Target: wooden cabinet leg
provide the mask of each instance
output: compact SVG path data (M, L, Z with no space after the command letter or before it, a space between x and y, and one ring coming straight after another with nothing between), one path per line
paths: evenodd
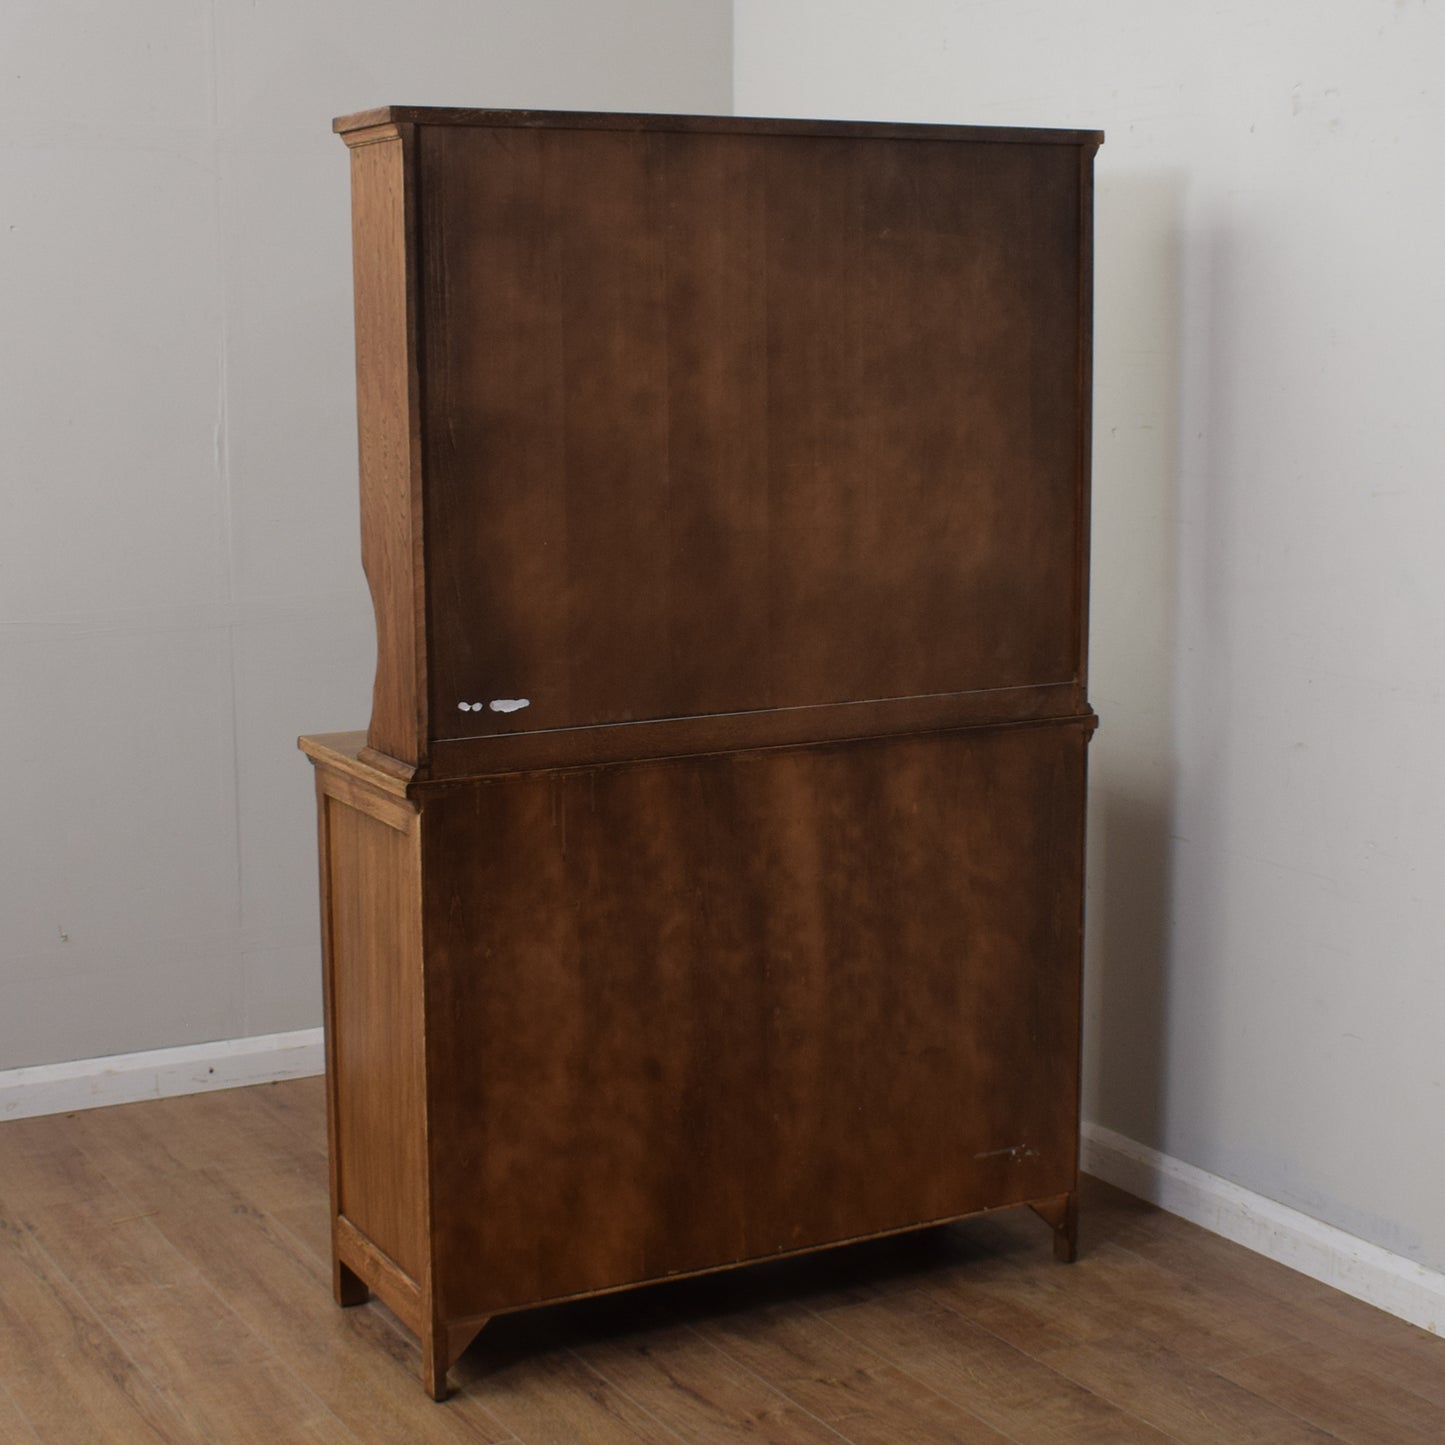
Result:
M447 1348L447 1332L444 1327L435 1327L422 1337L422 1373L424 1389L434 1401L443 1401L448 1397L450 1390L447 1374L451 1361Z
M1055 1258L1060 1262L1071 1263L1077 1258L1078 1196L1076 1191L1042 1201L1035 1201L1030 1206L1036 1214L1053 1229L1053 1246Z
M451 1364L462 1355L487 1322L486 1317L453 1324L435 1321L422 1337L422 1371L424 1388L434 1401L444 1401L449 1395L448 1371Z
M343 1307L350 1307L366 1303L369 1297L369 1288L361 1278L337 1257L333 1256L333 1294L338 1304Z
M1077 1257L1077 1225L1076 1218L1071 1211L1069 1222L1065 1225L1055 1229L1053 1240L1054 1257L1061 1263L1073 1263Z

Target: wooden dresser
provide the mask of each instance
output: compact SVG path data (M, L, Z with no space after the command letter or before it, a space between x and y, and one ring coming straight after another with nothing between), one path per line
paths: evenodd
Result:
M348 1305L377 1292L422 1339L426 1387L441 1398L449 1365L492 1314L1029 1204L1069 1259L1075 1242L1085 750L1095 720L1085 690L1093 132L390 107L338 120L352 163L363 558L377 615L377 674L368 732L303 738L318 786L336 1298Z

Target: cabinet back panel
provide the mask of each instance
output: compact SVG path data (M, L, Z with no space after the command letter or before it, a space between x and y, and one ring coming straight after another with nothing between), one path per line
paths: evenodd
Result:
M423 451L432 736L444 738L1066 682L1079 672L1081 164L1078 145L420 125L418 131ZM528 708L508 714L458 705L526 697Z
M1076 1149L1084 726L1076 722L497 778L438 791L423 806L430 1011L429 1062L438 1081L430 1126L444 1312L459 1317L778 1253L1071 1191Z

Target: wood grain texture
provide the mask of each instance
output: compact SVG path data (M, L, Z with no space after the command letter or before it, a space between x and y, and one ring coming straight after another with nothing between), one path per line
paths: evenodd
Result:
M425 774L391 775L402 795L417 796L431 784L524 771L793 746L801 744L927 733L981 725L1031 725L1037 722L1071 720L1096 725L1079 685L1067 683L948 694L932 697L869 700L795 708L719 714L577 728L537 729L489 736L434 740ZM358 762L375 770L387 763L364 746L355 754Z
M347 1305L375 1290L419 1336L427 1389L444 1395L449 1364L491 1315L1032 1203L1067 1260L1075 1250L1085 744L1095 721L1085 695L1092 133L394 108L338 121L352 154L364 552L379 624L376 696L366 743L302 741L320 772L333 1175L333 1293ZM716 1408L668 1427L680 1434L733 1429L735 1377L687 1368L692 1396ZM817 1438L820 1420L785 1404L744 1429ZM627 1366L636 1396L660 1389L652 1363Z
M1232 1362L1220 1372L1255 1395L1320 1426L1328 1423L1340 1437L1366 1445L1431 1445L1442 1438L1442 1421L1439 1407L1418 1396L1398 1390L1378 1378L1366 1366L1345 1355L1333 1355L1303 1344L1291 1344L1243 1361Z
M443 127L418 130L422 215L430 700L437 739L1072 683L1078 672L1080 174L1076 148ZM528 697L524 712L461 711L459 701Z
M153 1210L138 1209L131 1198L113 1184L91 1152L68 1144L58 1155L7 1153L1 1202L7 1235L21 1244L20 1257L41 1266L30 1271L30 1284L46 1283L45 1293L64 1293L58 1281L84 1279L83 1309L71 1315L87 1348L71 1358L87 1381L103 1357L132 1407L118 1409L116 1421L136 1439L245 1438L242 1422L271 1407L297 1442L344 1442L354 1438L265 1338L247 1331L226 1302L157 1229ZM42 1415L23 1393L19 1401L44 1439L119 1439L116 1426L100 1418L94 1437L78 1432L73 1401L57 1401ZM97 1406L113 1391L90 1396ZM145 1427L137 1428L137 1406Z
M1183 1442L1444 1439L1445 1342L1099 1183L1087 1180L1083 1258L1074 1271L1056 1267L1037 1222L1018 1212L747 1270L495 1320L452 1371L464 1389L441 1409L416 1390L417 1344L380 1303L340 1312L329 1301L324 1095L317 1079L299 1081L0 1124L0 1430L7 1442L304 1440L326 1407L347 1441L475 1441L489 1445L759 1438L759 1422L810 1417L854 1445L948 1445L1051 1438L1019 1422L1042 1419L1082 1440L1101 1410L1125 1439L1142 1426ZM1010 1279L1014 1329L1000 1306L984 1321L968 1283ZM1008 1344L975 1361L969 1335L935 1327L940 1307ZM276 1392L245 1384L260 1351L284 1360L288 1386ZM1039 1286L1058 1299L1046 1332L1025 1330L1027 1302ZM1176 1295L1199 1313L1187 1332L1159 1304ZM1229 1334L1242 1348L1226 1361L1194 1352ZM67 1200L86 1217L49 1232L52 1207ZM190 1346L220 1315L226 1351ZM978 1419L1004 1399L1015 1426L1004 1433ZM1089 1303L1103 1292L1114 1303L1108 1318ZM116 1263L131 1259L123 1304ZM173 1252L154 1278L156 1247ZM891 1300L873 1329L870 1309ZM920 1325L929 1347L911 1344Z
M1132 1442L1168 1442L1169 1436L1002 1341L956 1314L929 1301L905 1295L847 1307L830 1313L829 1321L854 1341L873 1340L886 1355L910 1359L910 1373L928 1388L963 1405L1009 1437L1049 1445L1079 1445L1079 1441L1113 1445Z
M763 1307L696 1326L700 1335L849 1439L865 1445L894 1445L904 1437L913 1445L1003 1445L1009 1438L986 1424L963 1403L949 1399L915 1380L906 1370L868 1350L857 1350L845 1335L804 1305L787 1304Z
M1086 616L1093 133L389 108L338 122L352 150L364 560L377 612L378 664L369 747L421 775L465 776L505 766L552 766L573 745L597 761L1007 721L1022 689L1059 690L1051 716L1081 713ZM496 714L487 702L525 696L527 710ZM505 747L518 733L546 735L535 747ZM635 742L605 731L644 724Z
M880 122L736 116L529 110L494 108L383 106L334 119L332 129L353 146L378 128L406 124L441 126L607 130L732 135L819 136L838 138L928 139L1020 144L1068 144L1094 148L1104 141L1101 131L1048 128L968 126L899 122Z
M0 1378L14 1412L21 1415L24 1426L41 1440L104 1439L108 1431L125 1431L125 1439L181 1442L189 1437L185 1424L142 1367L124 1347L91 1302L35 1240L24 1219L13 1187L0 1197Z
M0 1384L0 1438L15 1442L38 1442L41 1438L22 1412L8 1389Z
M352 138L353 253L362 557L376 620L377 658L369 736L373 748L413 765L425 761L427 736L425 608L419 398L416 351L415 180L410 159L414 144L412 126L395 124Z
M1059 1349L1044 1357L1051 1368L1080 1385L1125 1408L1174 1439L1192 1445L1235 1445L1244 1440L1259 1445L1325 1445L1336 1437L1228 1379L1209 1366L1140 1332L1124 1330L1101 1341Z
M300 737L297 747L314 762L325 762L327 769L328 785L337 796L341 796L341 780L360 783L362 791L384 801L389 799L404 803L410 792L411 770L384 769L364 757L369 752L366 730L352 730Z
M1081 690L1086 687L1088 673L1092 459L1093 417L1092 413L1094 302L1094 147L1085 145L1078 152L1078 198L1077 221L1079 281L1077 296L1078 306L1076 464L1077 498L1076 556L1075 560L1076 680Z
M394 1326L380 1309L337 1311L317 1284L327 1266L324 1137L295 1138L290 1119L299 1112L319 1137L321 1101L317 1091L263 1088L225 1097L225 1106L204 1113L185 1108L135 1112L119 1137L98 1113L73 1120L84 1152L224 1300L249 1331L270 1341L358 1441L389 1445L417 1437L414 1369ZM446 1412L431 1412L424 1438L439 1442L502 1442L511 1435L473 1398ZM268 1147L222 1164L212 1163L205 1131L227 1136L249 1122ZM287 1437L288 1426L278 1421L278 1430L240 1429L233 1438ZM298 1230L289 1223L300 1208L314 1227ZM303 1176L311 1181L300 1195L294 1181ZM290 1110L276 1108L281 1101L295 1101Z
M615 1384L681 1438L702 1445L720 1445L736 1441L764 1442L768 1445L837 1445L837 1433L826 1423L777 1390L772 1389L725 1352L698 1351L694 1332L687 1328L651 1330L645 1340L627 1339L591 1343L576 1350L580 1358L603 1378Z
M422 978L418 817L409 812L409 826L396 827L323 791L329 998L335 1125L336 1211L401 1269L421 1292L429 1277L425 1080L422 1040ZM348 1256L346 1263L355 1272L358 1261Z
M508 778L428 793L422 805L430 1016L447 1022L429 1037L429 1066L439 1079L432 1122L436 1244L448 1313L462 1317L1058 1195L1074 1187L1084 728L1066 724Z

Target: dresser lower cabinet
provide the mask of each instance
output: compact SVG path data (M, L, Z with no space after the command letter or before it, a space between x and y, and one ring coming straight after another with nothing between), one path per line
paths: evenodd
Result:
M1053 1227L1059 1257L1073 1257L1077 1176L1085 748L1094 719L1090 716L826 744L415 783L366 763L363 733L303 738L316 770L320 825L335 1292L344 1305L378 1294L422 1340L426 1387L443 1398L448 1367L492 1315L934 1224L1005 1206L1030 1205Z

